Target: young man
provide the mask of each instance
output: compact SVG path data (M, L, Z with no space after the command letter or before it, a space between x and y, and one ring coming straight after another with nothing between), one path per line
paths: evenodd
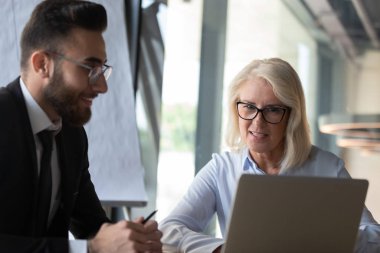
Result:
M151 220L142 225L142 216L134 222L122 221L111 225L102 208L90 178L87 151L88 146L86 134L83 125L91 118L91 106L94 98L107 91L107 79L111 72L111 67L105 64L107 59L102 32L106 29L107 23L106 11L101 5L85 1L65 0L45 0L36 7L23 31L21 41L21 76L0 90L0 252L73 252L81 247L90 252L161 252L162 246L160 240L162 234L157 228L157 223ZM67 241L69 229L77 239L84 239L89 241ZM49 142L42 136L46 131L50 137Z

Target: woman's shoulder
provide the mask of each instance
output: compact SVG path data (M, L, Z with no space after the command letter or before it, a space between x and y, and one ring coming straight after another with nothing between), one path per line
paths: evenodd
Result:
M315 160L327 160L331 161L336 160L340 160L342 159L335 154L329 151L323 149L319 147L313 145L310 152L309 159Z
M245 154L244 150L231 151L233 150L226 150L219 153L214 153L213 152L211 160L200 170L209 173L222 175L220 174L235 174L241 170L243 166L242 166Z
M324 172L336 174L334 173L338 171L339 171L344 167L344 163L342 159L335 154L329 151L320 148L313 145L308 159L305 165L308 167L316 169L321 172L326 171Z
M343 160L333 153L315 146L312 146L311 150L307 159L302 165L288 172L289 174L309 176L316 176L337 177L344 169L344 164Z
M213 153L212 156L212 160L217 163L237 165L238 163L239 165L246 155L246 153L244 149L240 149L242 150L225 150L219 153Z

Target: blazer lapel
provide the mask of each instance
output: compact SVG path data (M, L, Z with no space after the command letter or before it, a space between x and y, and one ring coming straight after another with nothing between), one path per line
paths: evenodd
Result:
M78 146L77 139L70 132L70 128L63 122L62 129L56 137L57 146L59 154L59 162L61 174L61 206L65 211L67 218L70 217L74 202L77 189L77 182L80 176L80 171L78 171L78 161L82 160L78 157L77 146ZM75 143L72 142L75 141Z

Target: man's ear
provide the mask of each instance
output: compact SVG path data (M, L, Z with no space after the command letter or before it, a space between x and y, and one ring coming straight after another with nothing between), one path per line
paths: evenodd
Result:
M47 53L43 51L35 51L31 56L31 68L35 74L36 74L43 78L48 78L49 76L50 69L50 65L53 63L51 59Z

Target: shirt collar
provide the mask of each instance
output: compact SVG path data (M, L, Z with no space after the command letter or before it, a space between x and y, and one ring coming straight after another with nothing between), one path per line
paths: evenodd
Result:
M248 148L244 148L242 152L242 157L243 171L244 173L263 174L267 174L259 168L255 162L254 162L249 154L249 152Z
M252 169L252 162L250 160L250 156L248 154L248 148L244 148L242 152L242 157L243 171L246 171L250 169L251 167Z
M35 135L41 131L46 130L50 130L55 132L56 135L61 129L62 127L62 121L61 117L57 122L53 123L42 109L34 99L27 88L23 80L20 77L20 84L21 88L25 101L33 133Z

